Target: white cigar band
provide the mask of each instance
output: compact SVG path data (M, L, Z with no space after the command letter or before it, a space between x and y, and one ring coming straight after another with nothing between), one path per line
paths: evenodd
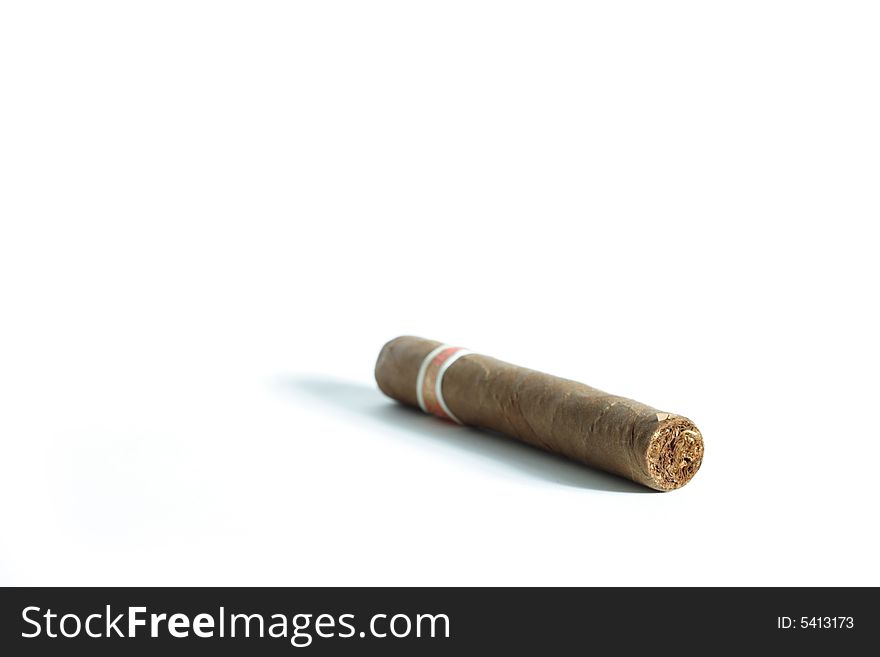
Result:
M443 396L442 389L443 378L446 372L458 359L471 353L468 349L446 345L440 345L430 352L421 363L416 383L418 404L425 413L432 414L445 419L449 419L459 424L463 424L452 412L447 405Z

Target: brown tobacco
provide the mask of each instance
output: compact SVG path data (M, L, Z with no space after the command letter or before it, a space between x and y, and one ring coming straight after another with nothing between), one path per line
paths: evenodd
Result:
M498 431L532 445L621 476L657 490L666 491L684 486L699 469L703 455L703 439L697 427L687 418L664 412L632 400L606 393L583 384L509 364L489 357L446 346L437 341L405 336L389 341L379 354L375 371L377 383L384 393L401 402L462 423Z

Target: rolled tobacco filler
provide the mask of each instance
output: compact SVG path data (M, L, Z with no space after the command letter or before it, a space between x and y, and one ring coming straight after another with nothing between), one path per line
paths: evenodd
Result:
M517 366L460 348L417 337L403 336L390 341L381 349L374 373L380 389L391 398L447 420L497 431L532 445L661 491L677 489L689 482L701 465L704 450L702 434L690 420L623 397L612 395L583 384Z

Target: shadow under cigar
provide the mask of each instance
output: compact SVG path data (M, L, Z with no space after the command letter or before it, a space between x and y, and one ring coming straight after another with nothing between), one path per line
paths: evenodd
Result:
M541 450L494 432L456 425L427 415L416 409L405 406L387 398L376 387L332 378L312 376L308 377L286 377L279 380L278 385L285 390L308 396L341 410L347 411L407 435L442 442L497 463L502 463L528 475L567 486L607 492L632 493L649 493L653 491L628 480L593 469L560 456Z

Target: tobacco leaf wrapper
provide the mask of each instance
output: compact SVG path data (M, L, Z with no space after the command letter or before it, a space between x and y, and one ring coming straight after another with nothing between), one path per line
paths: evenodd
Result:
M701 432L690 420L623 397L612 395L583 384L517 366L486 356L418 337L404 336L388 342L380 352L375 369L376 380L381 390L391 398L449 420L497 431L527 443L661 491L680 488L694 476L701 464L704 450Z

